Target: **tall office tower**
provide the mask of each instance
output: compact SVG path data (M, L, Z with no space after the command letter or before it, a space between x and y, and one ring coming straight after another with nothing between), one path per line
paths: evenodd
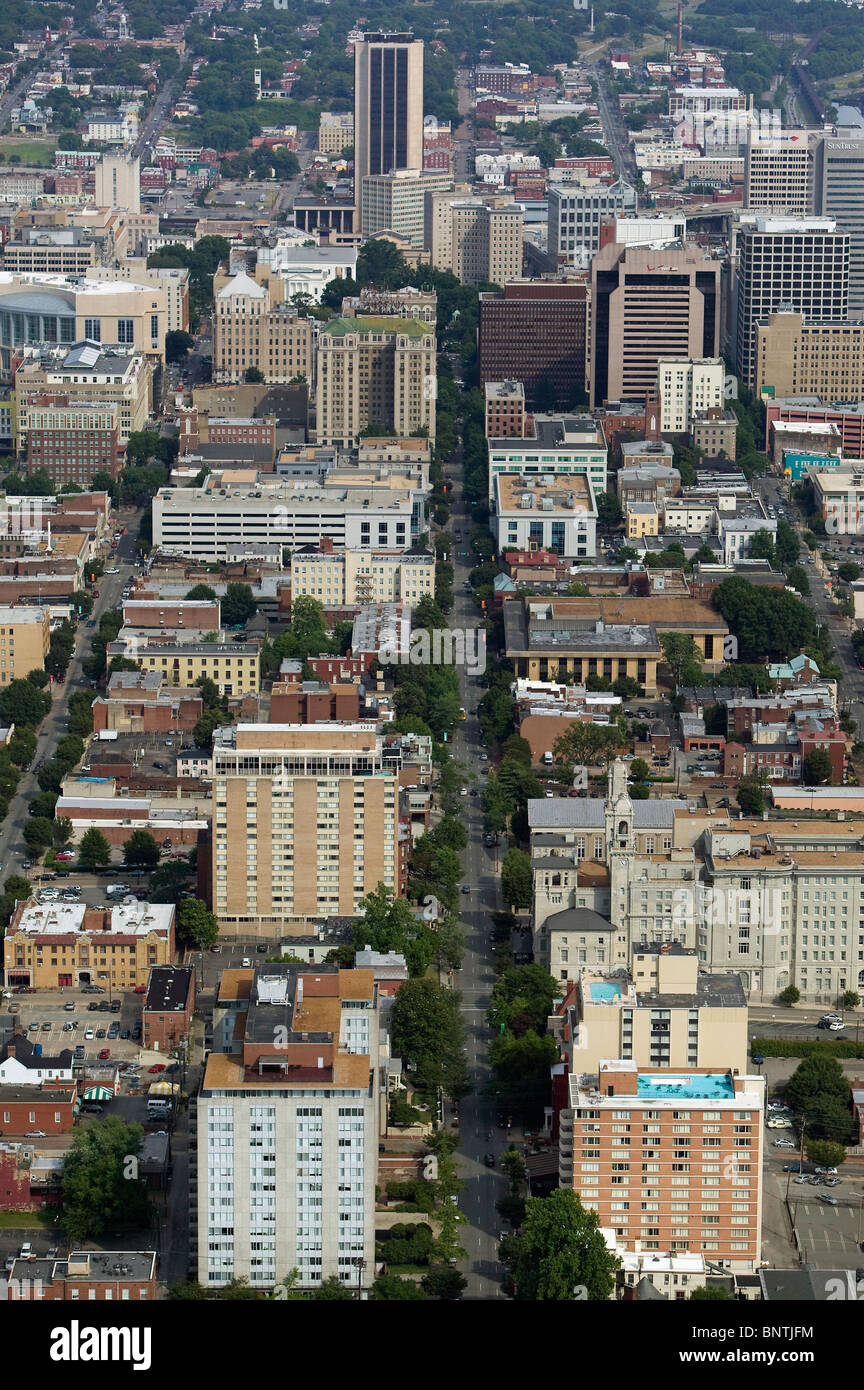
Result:
M603 221L619 215L633 215L637 209L637 196L635 190L622 180L607 186L598 180L590 180L583 184L551 184L548 191L548 254L563 263L571 262L587 264L588 257L600 248L600 226Z
M425 428L432 443L435 437L436 341L432 325L393 316L369 316L361 314L350 318L336 318L322 325L318 340L316 406L317 442L353 447L364 429L373 425L382 432L405 437Z
M409 33L371 33L355 44L354 183L358 216L355 225L362 226L363 179L372 175L389 174L392 170L423 169L423 42Z
M515 380L523 383L526 407L534 406L541 383L552 385L559 406L568 408L584 396L586 381L586 345L589 297L588 285L582 280L517 280L504 283L503 292L484 292L479 298L478 360L481 389L488 383Z
M738 261L736 280L736 363L738 375L751 390L756 384L757 322L782 307L803 313L809 320L840 320L847 317L849 270L849 235L838 230L833 218L757 218L740 226L737 245Z
M560 1113L559 1184L576 1191L584 1205L597 1211L600 1225L614 1230L619 1249L670 1252L689 1251L742 1272L758 1268L761 1244L761 1176L763 1156L764 1079L727 1068L710 1070L687 1065L674 1073L624 1058L602 1061L598 1069L570 1073L568 1104Z
M277 963L224 974L214 1010L214 1039L197 1104L198 1279L209 1288L243 1277L253 1286L272 1288L296 1268L301 1287L313 1289L334 1275L354 1290L369 1286L375 1277L374 1223L381 1089L378 1056L378 1002L373 970L341 970L333 965L301 966Z
M592 311L590 355L592 404L600 405L606 400L643 400L656 393L658 362L668 357L713 358L719 355L720 284L721 262L708 259L698 247L648 249L609 243L592 260Z
M835 218L838 229L849 235L849 278L848 315L853 318L864 316L864 133L857 131L845 132L842 139L825 136L816 146L816 160L814 210L818 215Z
M95 202L97 207L118 208L136 214L140 213L140 168L139 159L125 154L103 154L98 160L95 170Z
M216 731L213 756L214 819L212 861L214 908L220 920L257 933L262 922L355 914L362 898L381 882L399 893L398 804L399 757L392 758L374 724L274 725L240 724Z
M814 210L814 167L817 147L817 132L807 131L769 133L750 129L745 152L745 180L744 209L801 217L811 216Z

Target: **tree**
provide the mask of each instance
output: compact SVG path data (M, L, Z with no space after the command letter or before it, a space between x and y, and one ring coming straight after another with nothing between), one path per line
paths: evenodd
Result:
M22 833L25 843L31 852L37 853L42 849L47 848L52 842L53 827L51 821L42 817L34 817L25 823Z
M825 749L816 747L806 754L802 763L802 779L805 785L814 786L830 782L833 770L830 757Z
M823 1167L839 1167L845 1160L847 1156L845 1147L841 1144L827 1140L812 1139L808 1138L806 1142L806 1151L808 1160L815 1165Z
M765 809L764 790L760 783L751 779L742 779L739 783L736 793L736 798L739 807L744 814L750 816L761 816Z
M211 587L203 583L198 583L189 590L186 595L186 600L199 601L215 602L217 599L216 591Z
M542 1121L544 1106L548 1105L550 1094L550 1070L559 1055L554 1039L548 1034L542 1036L532 1028L518 1036L511 1032L502 1033L493 1039L490 1048L492 1079L489 1090L502 1110L515 1117L519 1117L526 1127L532 1128Z
M806 571L803 566L795 564L790 566L787 572L787 583L801 595L805 597L809 596L810 592L809 578Z
M433 959L435 950L433 935L427 923L417 919L407 901L396 897L384 883L379 883L374 891L366 896L361 903L364 913L363 919L355 923L353 930L353 943L358 950L367 947L384 953L397 952L405 955L410 975L421 976Z
M165 342L165 357L167 362L172 363L178 362L183 359L194 345L194 338L187 332L180 330L172 330L166 333Z
M861 568L856 562L848 561L840 565L837 572L840 579L847 583L852 583L860 577L861 573Z
M524 1033L528 1028L533 1028L539 1033L545 1032L546 1022L552 1011L553 1002L559 991L558 982L539 964L518 965L507 969L494 986L487 1017L490 1026L499 1030L503 1027L518 1034Z
M696 1288L690 1293L688 1301L734 1301L734 1295L724 1287L719 1285L713 1286L702 1285Z
M61 817L54 820L52 827L52 838L55 849L62 849L66 847L71 843L73 836L73 825L71 819L67 817Z
M38 690L28 679L15 679L0 692L0 712L7 724L38 726L51 708L51 697L46 691Z
M778 996L779 1002L788 1007L794 1006L800 999L800 991L795 985L788 985Z
M611 528L619 525L622 519L622 511L619 499L614 492L604 491L596 494L598 522L601 526Z
M785 1096L798 1117L809 1144L812 1139L824 1139L843 1144L850 1142L852 1123L852 1103L850 1082L844 1073L840 1062L825 1049L818 1049L802 1061L786 1085Z
M860 1003L860 995L855 991L850 989L845 991L842 1001L844 1007L851 1009L857 1008Z
M622 742L622 730L616 725L611 726L574 722L567 731L556 740L553 749L554 757L566 765L602 766L615 752ZM567 773L568 781L573 773Z
M749 551L749 558L754 559L761 558L773 563L775 559L775 544L773 535L769 530L763 529L755 532L751 540Z
M527 1170L524 1156L516 1149L512 1147L501 1156L499 1164L501 1171L509 1178L511 1193L515 1195L518 1191L520 1184L525 1181Z
M80 842L78 852L78 868L83 871L91 872L110 863L111 853L110 845L104 835L97 829L91 826L85 833Z
M503 858L501 875L502 883L502 894L505 902L513 908L529 908L532 900L533 880L530 856L517 848L507 850Z
M779 563L784 566L794 565L798 558L800 550L800 543L796 530L782 517L778 522L777 526L775 546L776 558Z
M675 686L698 684L702 677L702 655L693 638L686 634L669 632L661 635L660 642L665 661L669 665Z
M636 782L645 782L649 778L650 772L649 766L645 760L641 758L635 758L631 764L629 776Z
M246 384L263 384L265 380L264 376L260 369L254 366L250 366L245 369L243 379Z
M178 945L189 946L193 949L201 950L214 944L218 937L218 921L214 914L208 910L205 902L198 898L186 898L180 902L177 912L177 928L176 932Z
M154 837L149 832L142 830L135 830L124 843L124 863L130 867L155 868L159 861L160 855L159 847Z
M427 1295L440 1301L456 1301L461 1299L463 1291L467 1286L467 1280L459 1271L446 1265L431 1265L428 1272L423 1277L420 1282L422 1288Z
M221 607L222 621L229 626L237 626L245 624L250 617L254 615L256 608L251 586L245 583L228 583Z
M612 684L611 691L624 700L638 696L641 688L636 680L629 676L619 676Z
M460 1012L460 995L426 978L408 980L401 987L395 998L391 1015L391 1034L394 1051L414 1067L416 1083L421 1090L431 1092L440 1086L450 1095L458 1095L465 1083L464 1028Z
M38 689L44 689L49 683L49 674L43 669L37 668L27 673L26 679Z
M118 1117L108 1116L100 1122L76 1131L64 1162L62 1176L64 1230L72 1241L82 1244L107 1233L113 1236L147 1227L150 1219L150 1203L144 1178L139 1175L137 1156L140 1152L143 1130L139 1124L128 1124Z
M518 1234L505 1239L499 1248L501 1260L508 1268L507 1292L517 1301L572 1301L583 1288L588 1300L608 1300L614 1288L614 1272L620 1264L618 1257L610 1253L600 1231L598 1213L583 1207L576 1194L570 1188L561 1188L545 1198L528 1198L525 1220Z
M53 820L54 810L58 797L56 793L50 792L41 792L28 803L28 815L43 817Z

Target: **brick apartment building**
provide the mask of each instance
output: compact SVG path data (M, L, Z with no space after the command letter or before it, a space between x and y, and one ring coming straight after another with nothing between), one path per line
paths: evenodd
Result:
M586 384L586 353L589 291L586 283L579 281L514 280L505 284L502 292L480 293L478 339L479 383L482 389L490 382L515 380L523 382L526 404L534 405L541 380L550 382L559 404L568 405L575 391L584 392Z
M310 724L334 721L356 721L359 717L359 690L357 685L348 683L336 683L330 684L307 682L282 681L274 684L271 695L270 712L270 722L274 724Z
M220 601L200 600L161 600L155 595L144 592L123 604L122 612L125 625L137 629L177 630L181 632L200 631L219 631L221 624Z
M194 969L190 967L160 966L151 970L145 995L142 1016L142 1047L158 1051L171 1052L181 1040L189 1035L194 1008L195 994Z
M9 1301L115 1301L156 1301L156 1254L152 1251L119 1251L71 1250L65 1259L16 1259L9 1277Z
M203 698L198 690L163 686L162 672L117 672L110 679L106 694L97 696L92 705L94 732L111 731L137 733L166 733L192 730L203 712Z
M68 396L37 396L30 403L27 443L27 473L44 469L58 486L72 483L85 488L96 473L104 472L115 478L119 476L124 452L119 443L119 412L116 403L78 403Z
M559 1185L574 1188L585 1205L597 1210L600 1226L613 1229L619 1248L630 1250L692 1251L741 1271L756 1270L760 1261L761 1219L761 1186L764 1078L691 1067L682 1073L654 1067L641 1068L632 1060L601 1061L598 1073L569 1075L569 1104L560 1114Z

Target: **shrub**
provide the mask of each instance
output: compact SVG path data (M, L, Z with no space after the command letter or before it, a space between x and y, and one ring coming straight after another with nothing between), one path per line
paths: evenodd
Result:
M814 1040L753 1038L750 1044L751 1056L804 1058L821 1054L832 1056L839 1059L864 1059L864 1041L857 1043L851 1040L822 1041Z

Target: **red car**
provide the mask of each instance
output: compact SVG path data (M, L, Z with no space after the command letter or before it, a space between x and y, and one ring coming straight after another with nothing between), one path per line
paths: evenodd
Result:
M111 1052L109 1048L104 1048L100 1050L98 1056L99 1060L107 1060L111 1057Z
M134 992L137 993L146 993L146 985L136 986Z
M164 1072L166 1068L164 1064L155 1064L148 1069L149 1073L156 1074Z
M74 860L74 853L69 850L65 850L55 853L55 861L66 862Z

